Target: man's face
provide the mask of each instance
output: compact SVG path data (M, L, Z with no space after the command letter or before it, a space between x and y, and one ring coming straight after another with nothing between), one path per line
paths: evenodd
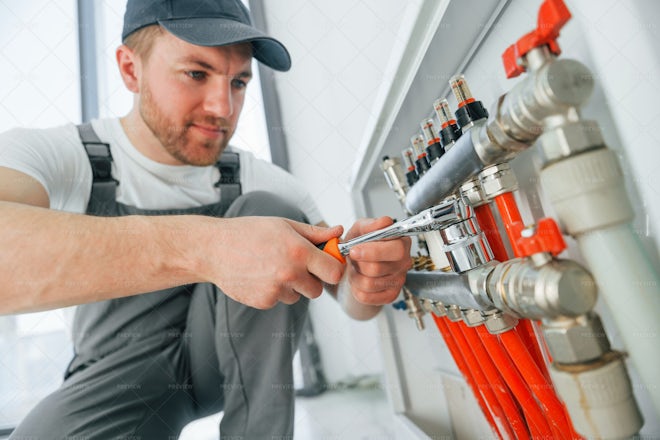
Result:
M150 56L142 66L138 103L140 115L147 126L169 154L174 158L176 163L203 166L214 164L227 145L234 132L244 102L246 86L251 77L251 47L250 43L220 47L203 47L189 44L164 31L154 43Z

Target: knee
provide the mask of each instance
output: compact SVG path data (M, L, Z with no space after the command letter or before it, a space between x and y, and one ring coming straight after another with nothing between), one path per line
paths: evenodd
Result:
M265 191L255 191L241 195L230 205L224 217L264 216L272 216L285 218L301 222L309 223L305 215L300 209L281 197L272 193Z

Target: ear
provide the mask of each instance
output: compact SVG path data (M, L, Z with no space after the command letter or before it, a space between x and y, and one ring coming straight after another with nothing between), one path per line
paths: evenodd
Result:
M139 93L139 86L140 82L139 80L141 73L141 61L134 51L125 45L120 45L116 51L116 57L121 77L128 90L134 93Z

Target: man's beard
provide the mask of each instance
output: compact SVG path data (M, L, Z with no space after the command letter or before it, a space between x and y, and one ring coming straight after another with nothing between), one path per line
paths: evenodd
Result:
M144 84L142 89L141 102L139 107L140 115L147 126L169 154L179 161L187 165L204 166L215 164L227 145L232 133L229 129L229 124L222 118L207 117L195 118L191 116L184 119L182 126L178 126L173 122L163 115L155 101L148 85ZM201 141L190 141L190 129L194 122L207 126L227 128L226 134L217 139L208 139ZM194 142L198 143L198 148L186 148L186 146L192 146ZM207 154L194 154L200 150Z

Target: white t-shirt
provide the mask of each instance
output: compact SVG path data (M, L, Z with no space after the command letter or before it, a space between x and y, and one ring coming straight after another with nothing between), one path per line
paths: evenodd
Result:
M177 166L161 164L146 157L131 144L117 118L95 120L91 123L99 138L109 144L113 160L112 176L120 182L117 188L117 202L143 209L180 209L215 203L220 200L220 189L213 186L220 178L218 167ZM17 128L0 134L0 166L11 168L29 175L41 183L49 195L51 209L79 213L85 213L91 191L92 173L88 158L82 145L75 124L66 125L47 129L29 129ZM231 150L240 153L240 180L243 193L260 190L275 193L303 211L312 225L322 221L320 213L311 196L293 176L271 163L258 159L251 153L231 147Z

